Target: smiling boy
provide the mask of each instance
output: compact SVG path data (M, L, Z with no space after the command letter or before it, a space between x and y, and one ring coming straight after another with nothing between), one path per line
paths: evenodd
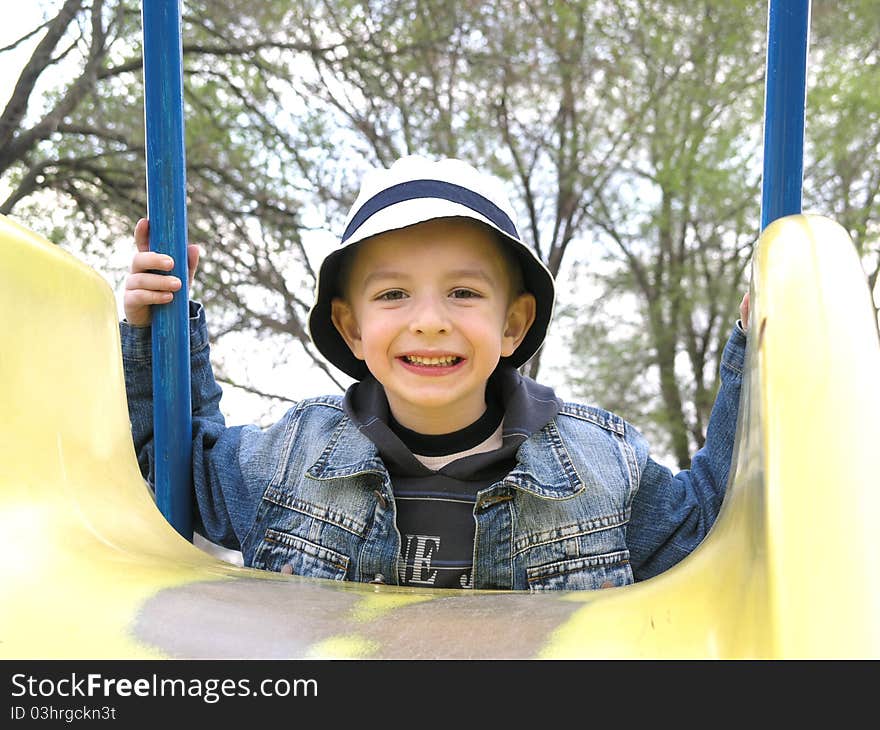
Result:
M340 248L323 261L309 324L313 342L331 363L356 379L345 395L304 399L268 430L246 425L227 429L219 410L220 390L211 373L204 310L192 304L193 470L199 533L227 547L242 550L246 566L338 580L440 587L515 589L588 589L620 586L658 574L690 553L706 535L720 509L730 465L745 350L746 298L722 357L722 384L709 423L706 445L693 456L692 468L675 475L651 459L645 439L621 418L596 407L563 402L550 389L517 372L543 343L554 302L553 278L519 237L512 208L499 182L460 161L409 157L367 175L350 213ZM167 259L148 251L146 222L136 226L137 252L127 284L122 341L134 441L144 475L152 482L152 435L149 306L165 302L181 283L148 269L170 269ZM198 262L191 247L191 272Z

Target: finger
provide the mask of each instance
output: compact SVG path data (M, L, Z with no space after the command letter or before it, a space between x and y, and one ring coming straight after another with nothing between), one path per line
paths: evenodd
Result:
M741 318L744 330L748 326L750 303L749 292L746 292L742 300L740 307Z
M188 282L191 289L192 284L198 265L200 257L200 249L198 245L192 244L187 245L188 271Z
M159 291L154 291L142 289L138 289L125 292L124 305L126 309L131 309L139 307L145 307L149 305L170 303L173 298L173 292Z
M174 263L173 258L167 255L151 251L140 251L133 256L131 267L131 272L135 273L149 271L169 271L173 269Z
M136 224L134 234L135 243L138 251L149 251L149 224L147 218L140 218Z
M170 292L176 291L181 288L181 280L177 277L158 274L146 273L136 273L127 277L125 284L126 291L137 291L135 290Z

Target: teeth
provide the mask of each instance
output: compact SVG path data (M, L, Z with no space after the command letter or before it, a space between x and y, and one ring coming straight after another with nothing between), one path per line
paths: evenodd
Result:
M414 356L405 356L406 361L410 363L425 366L450 366L456 363L460 359L455 356L429 357Z

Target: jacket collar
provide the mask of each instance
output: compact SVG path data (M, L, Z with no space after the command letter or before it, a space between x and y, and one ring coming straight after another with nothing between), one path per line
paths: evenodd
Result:
M326 446L317 460L307 471L307 475L315 479L325 480L350 477L362 473L378 473L385 479L389 479L387 469L380 457L375 445L363 434L349 416L344 415L334 430Z
M540 497L552 499L563 499L571 497L583 491L586 485L576 469L565 446L554 419L523 442L517 454L517 465L504 480L505 484Z
M517 452L517 465L503 481L505 485L543 498L564 499L575 495L585 489L586 484L577 471L570 457L554 420L552 420L523 442ZM390 480L387 468L381 459L375 445L348 416L343 416L333 432L326 446L317 460L306 472L309 477L320 480L342 479L365 473L376 473L386 481Z

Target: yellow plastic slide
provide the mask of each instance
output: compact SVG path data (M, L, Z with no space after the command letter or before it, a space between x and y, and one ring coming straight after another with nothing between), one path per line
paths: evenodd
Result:
M755 253L748 365L732 478L720 517L701 547L674 569L642 584L604 591L537 594L404 588L342 583L259 572L221 562L182 539L160 515L137 468L128 423L115 304L111 289L97 273L39 236L0 216L0 541L0 658L255 657L447 658L586 657L880 657L880 462L880 351L863 271L847 234L834 222L817 216L791 216L768 226Z

